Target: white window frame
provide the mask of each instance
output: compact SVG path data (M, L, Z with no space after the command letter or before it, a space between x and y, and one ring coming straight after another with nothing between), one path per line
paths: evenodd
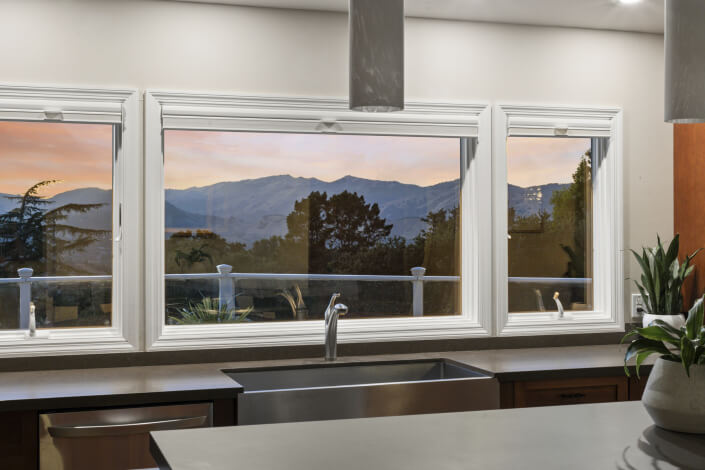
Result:
M140 261L141 237L141 215L142 169L140 147L139 99L136 90L124 89L94 89L33 86L0 85L0 120L119 124L120 134L114 137L117 152L113 166L113 260L112 283L112 321L110 327L62 328L42 329L37 337L30 337L22 330L0 330L0 357L43 355L53 354L62 355L136 351L140 349L141 276L142 266Z
M469 160L462 191L462 314L455 316L378 319L352 319L339 322L338 338L340 343L490 336L492 322L491 297L491 252L488 248L492 242L491 207L486 201L491 188L491 107L486 104L408 103L405 111L397 113L364 113L348 111L346 100L200 94L148 91L145 95L145 269L146 287L146 348L151 351L170 350L323 344L323 321L204 325L166 325L164 302L164 179L163 128L257 131L308 132L360 134L477 137L475 153Z
M498 320L497 330L499 336L538 335L624 331L623 282L623 213L622 168L623 154L621 109L612 107L582 107L500 104L495 106L494 119L494 157L493 161L494 195L494 299ZM512 135L553 137L558 136L574 137L609 138L607 148L593 156L593 266L594 310L585 312L573 311L570 320L557 320L551 312L508 313L508 232L507 209L508 205L507 184L507 138Z

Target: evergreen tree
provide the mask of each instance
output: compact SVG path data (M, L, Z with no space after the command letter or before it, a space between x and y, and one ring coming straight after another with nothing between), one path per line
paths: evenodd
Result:
M17 276L17 269L27 267L34 269L34 275L59 274L84 274L84 270L65 261L65 255L70 252L82 250L102 236L111 233L105 230L81 228L65 224L66 220L71 214L85 213L104 204L85 204L71 203L50 209L51 199L46 199L39 196L39 190L58 182L58 180L45 180L32 185L22 196L5 196L19 203L17 207L4 214L0 214L0 276Z

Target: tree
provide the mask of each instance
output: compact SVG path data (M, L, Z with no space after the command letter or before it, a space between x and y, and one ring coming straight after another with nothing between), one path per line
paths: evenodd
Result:
M459 272L460 244L459 209L456 207L450 210L440 209L435 212L431 211L422 219L427 225L414 240L415 245L423 248L423 258L418 265L426 267L428 275L455 275Z
M551 199L553 207L553 220L557 231L572 231L573 235L572 246L565 244L561 244L561 248L569 258L564 276L569 277L586 277L586 244L590 220L587 202L587 197L591 183L591 153L589 149L582 157L572 177L572 184L566 189L554 192Z
M0 270L4 276L16 275L16 269L24 267L34 268L34 275L69 272L83 274L83 270L66 262L63 255L69 252L82 250L102 236L111 233L106 230L81 228L65 224L66 219L72 214L85 213L104 204L84 204L70 203L59 207L51 208L52 200L39 197L39 190L58 182L58 180L46 180L37 183L29 188L22 196L5 196L17 202L19 206L0 216Z
M225 254L245 248L243 244L230 244L221 236L209 230L198 229L195 233L189 230L183 230L172 234L165 244L166 266L166 272L215 272L215 265L225 262Z
M355 254L371 249L391 235L392 224L387 224L385 219L380 217L380 210L377 204L369 204L365 202L364 196L344 191L329 198L327 194L314 191L305 198L295 202L294 209L287 217L288 232L285 238L295 244L291 249L298 249L302 253L307 252L309 272L349 272L347 268L340 263L340 259L346 259Z

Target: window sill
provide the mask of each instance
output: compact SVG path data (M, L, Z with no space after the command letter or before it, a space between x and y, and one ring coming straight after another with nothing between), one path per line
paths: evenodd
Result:
M33 337L29 336L27 331L21 330L4 331L0 333L0 357L11 357L41 355L59 355L96 354L126 352L135 352L139 350L123 337L119 330L115 328L84 328L79 330L61 329L38 330L37 335Z
M162 328L161 335L147 347L148 351L231 348L322 345L324 341L324 326L322 320L315 321L259 324L203 325L183 326L167 325ZM491 337L490 332L477 323L463 317L446 316L438 317L391 319L371 319L341 320L338 325L338 344L377 342Z
M615 319L611 314L604 312L566 312L567 318L557 319L555 313L549 312L529 313L510 314L507 323L500 328L499 336L518 336L575 334L617 332L624 332L625 328L623 323Z

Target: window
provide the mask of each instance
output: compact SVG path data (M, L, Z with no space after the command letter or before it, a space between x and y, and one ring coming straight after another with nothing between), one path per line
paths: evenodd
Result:
M147 263L147 280L155 280L148 292L148 302L159 315L149 320L148 333L151 349L186 347L319 343L323 313L332 293L339 292L350 313L339 323L341 342L404 338L488 335L491 312L479 307L489 301L490 283L476 274L489 267L489 252L477 250L483 240L490 242L489 208L477 196L482 188L489 192L489 113L485 106L412 105L405 112L374 116L346 111L344 101L206 97L148 93L146 114L148 208L147 242L154 256Z
M135 120L136 100L135 92L0 86L0 163L4 169L0 176L0 355L6 356L40 351L61 353L126 351L135 349L138 331L135 319L127 311L138 314L139 306L133 298L136 286L125 279L123 273L139 266L137 233L130 234L127 244L121 234L135 230L138 214L124 215L125 208L136 212L138 196L129 197L125 174L139 168L136 133L127 130L128 115ZM27 336L31 310L35 312L37 337Z
M114 159L114 126L109 124L90 124L2 121L0 125L0 164L5 169L0 176L0 276L3 283L0 292L0 329L28 328L28 301L36 307L36 324L38 328L89 326L110 326L112 319L111 279L112 275L112 163ZM27 288L22 287L22 279L28 279Z
M347 318L368 318L460 314L460 246L461 236L460 191L461 138L165 130L164 134L166 321L173 324L216 322L259 322L321 319L332 292L338 292L350 308ZM219 281L218 265L228 265L229 279Z
M592 140L587 138L537 137L508 137L507 142L508 220L508 307L509 313L557 311L559 303L566 310L590 311L593 305L592 285Z
M500 317L499 328L501 334L524 334L618 330L622 328L621 205L621 158L620 139L621 113L617 110L498 106L495 142L498 157L495 172L495 222L498 244L496 251L496 302Z

